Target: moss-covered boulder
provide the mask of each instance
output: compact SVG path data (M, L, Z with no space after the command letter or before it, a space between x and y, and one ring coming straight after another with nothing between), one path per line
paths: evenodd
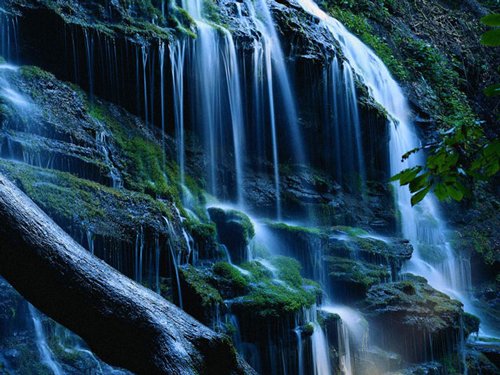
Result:
M214 264L212 269L215 276L217 287L226 298L233 298L245 294L248 290L250 286L250 282L249 273L241 270L226 262L219 262Z
M255 234L254 228L252 223L248 216L241 212L236 210L226 210L216 207L209 207L208 212L211 220L216 224L218 240L222 245L226 246L232 261L238 264L242 263L249 258L249 245Z
M219 292L209 282L211 276L210 271L188 265L180 268L179 271L182 299L183 306L186 312L193 316L205 324L210 324L217 314L217 310L223 306L223 300Z
M298 262L290 258L278 257L271 261L269 265L264 265L258 262L252 262L242 265L243 268L248 270L251 274L250 280L254 284L249 294L238 300L234 301L233 310L239 314L254 317L248 321L251 321L256 319L281 318L286 315L292 315L304 308L310 307L317 301L319 290L318 285L311 281L305 280L300 276L300 266ZM268 267L272 267L272 272Z
M377 344L402 355L408 361L424 361L432 354L436 359L454 352L460 344L460 337L461 322L465 324L473 323L473 327L464 326L464 332L471 332L476 324L475 319L463 319L463 311L461 303L434 289L422 277L409 276L408 280L371 286L363 305L363 311L370 323L371 333Z
M375 265L355 259L331 256L325 258L329 280L333 283L333 293L337 300L348 301L359 300L364 297L371 286L384 282L389 281L391 277L390 272L386 266L382 265Z

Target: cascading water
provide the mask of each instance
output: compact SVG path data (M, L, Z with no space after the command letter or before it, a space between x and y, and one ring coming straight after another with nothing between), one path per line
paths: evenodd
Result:
M235 201L239 204L243 204L243 170L245 150L243 133L244 121L239 69L234 42L230 33L221 27L213 27L210 22L204 18L203 2L198 0L183 0L182 7L189 12L196 22L198 35L196 40L191 43L190 58L192 73L198 80L189 83L194 85L191 91L195 93L192 99L193 103L191 114L195 126L199 127L199 134L203 134L203 140L208 157L208 183L210 193L216 196L224 195L228 193L219 189L221 182L218 170L220 166L227 162L227 152L233 152L233 163L235 174ZM182 72L186 70L182 66L184 62L184 46L175 46L171 48L173 83L176 94L183 95L183 79ZM181 173L184 177L184 123L182 115L184 99L179 96L174 105L175 109L177 136ZM207 66L211 68L211 74L206 74ZM227 149L227 144L231 144L231 149Z
M29 303L29 309L33 323L35 331L36 337L36 343L42 362L52 371L54 375L62 375L63 372L60 366L54 359L53 354L48 345L47 341L40 318L38 311Z
M323 153L326 157L326 168L332 171L337 181L362 192L366 191L366 172L361 135L361 127L358 106L358 100L355 87L355 81L352 69L348 63L340 63L335 56L329 67L325 68L323 75L324 83L324 114L325 136Z
M180 253L175 254L175 246L171 243L166 244L169 248L171 253L172 261L174 272L176 279L177 290L178 304L181 309L183 309L183 302L181 288L179 272L180 258ZM170 235L168 241L171 241L175 232L170 221L164 216L164 220L166 225L167 231Z
M409 116L410 112L408 103L399 85L392 77L388 69L377 55L352 34L338 21L328 15L311 0L297 0L306 12L320 19L324 25L332 34L339 43L350 66L368 88L373 99L385 108L389 116L390 136L390 158L391 174L396 174L404 169L423 162L423 157L418 155L401 163L401 156L408 151L419 146L419 140ZM438 212L437 204L432 196L427 197L415 208L411 206L410 193L406 187L396 188L395 199L400 211L402 233L404 237L409 239L416 249L407 269L427 278L430 284L437 289L452 295L462 301L468 310L471 306L466 293L470 288L470 275L454 253L446 237L446 230L445 225ZM422 253L424 246L431 246L439 253L441 260L425 259Z
M171 64L171 70L173 87L175 132L177 141L178 162L179 164L181 185L185 186L185 139L184 116L184 67L186 43L182 40L177 40L169 44L169 52ZM183 199L186 199L185 194L183 194Z
M290 146L293 151L294 161L299 164L304 163L305 157L298 124L296 107L287 70L285 65L285 61L268 4L265 0L259 0L254 2L248 0L243 3L261 36L259 40L254 40L254 47L252 60L253 66L252 96L253 116L252 121L255 125L257 149L257 153L259 160L266 160L265 149L265 140L262 136L270 131L272 147L272 157L273 171L276 199L276 216L279 220L282 215L280 177L279 166L280 162L279 147L279 136L277 118L277 108L284 108L287 127L291 141ZM242 5L238 4L239 15L242 19ZM266 122L268 122L270 129L266 132ZM278 99L277 91L282 96Z
M18 39L18 22L17 17L6 14L2 8L0 8L0 55L8 61L17 62L19 54Z

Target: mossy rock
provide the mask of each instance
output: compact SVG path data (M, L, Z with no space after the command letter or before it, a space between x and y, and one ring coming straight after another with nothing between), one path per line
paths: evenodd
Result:
M408 276L407 280L371 286L361 308L370 323L371 331L371 336L375 338L376 343L403 356L406 360L419 361L425 359L425 355L432 350L436 359L458 348L460 337L460 324L463 314L462 304L429 286L424 278ZM471 332L477 322L474 318L464 315L464 322L471 326L464 329L466 333ZM402 346L401 342L408 343Z
M333 292L336 298L345 302L362 299L366 294L371 286L384 282L389 281L391 277L390 271L387 266L370 264L359 259L353 259L341 257L330 256L326 256L325 260L327 267L329 279L332 285Z
M237 268L226 262L219 262L213 265L213 272L217 277L217 282L218 288L226 289L225 295L233 295L235 296L244 294L247 290L249 286L248 276L246 276L239 270Z
M233 305L233 309L238 315L242 315L251 320L282 319L285 317L290 317L302 309L310 307L317 301L321 294L321 290L318 284L302 278L300 274L300 265L295 259L284 257L273 257L268 262L254 261L242 264L242 268L250 272L250 282L251 288L248 294L234 301Z
M226 246L233 262L239 264L248 259L248 247L255 234L252 222L244 213L234 210L226 210L215 207L210 207L208 211L210 218L216 225L218 238L220 243Z
M215 310L223 305L223 299L218 290L213 287L210 283L211 278L211 274L210 270L206 270L188 265L179 268L179 272L181 287L181 291L185 310L192 316L206 324L209 324L215 314Z

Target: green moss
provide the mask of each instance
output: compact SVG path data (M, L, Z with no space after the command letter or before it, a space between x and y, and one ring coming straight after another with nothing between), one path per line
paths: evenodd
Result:
M0 160L0 170L5 173L19 185L24 192L38 204L41 208L62 220L72 221L78 218L85 220L104 218L105 212L96 201L95 193L99 190L107 188L86 180L82 180L68 173L55 171L46 171L18 163Z
M220 13L220 9L218 5L216 4L215 4L214 0L203 0L203 9L204 17L208 20L217 25L218 25L222 26L222 21Z
M328 265L329 275L334 281L345 283L355 284L366 291L371 286L387 280L391 277L387 267L374 265L357 260L346 258L329 256L325 259Z
M369 233L364 230L360 228L353 227L347 226L335 226L331 229L338 231L343 232L347 234L352 237L363 236L361 235L366 235Z
M260 262L255 261L251 261L251 262L242 263L241 268L250 272L251 274L251 280L255 283L260 281L261 280L265 280L270 279L273 277L273 273L267 268L263 266Z
M212 243L216 241L216 226L212 223L205 223L197 222L187 219L186 226L195 241L202 243Z
M311 323L309 323L302 327L302 334L306 336L312 336L313 332L314 334L314 329L315 329L313 324Z
M156 218L171 215L169 207L162 202L153 199L146 195L107 187L94 182L79 178L69 173L39 168L20 163L3 160L0 160L0 171L5 174L13 181L40 207L61 225L69 225L73 223L77 223L87 229L92 229L95 234L123 238L128 234L125 228L130 228Z
M126 184L130 189L150 194L154 196L165 196L173 200L179 200L179 192L175 182L168 181L166 171L166 165L162 164L164 159L160 145L154 140L145 138L144 134L139 133L137 129L125 127L123 123L119 123L111 114L104 105L97 103L88 103L88 112L91 117L106 124L112 132L114 139L123 153L125 158L125 170L123 174Z
M301 269L300 263L295 259L283 256L277 256L272 259L272 263L277 269L277 277L295 288L299 288L303 286L303 281L300 273Z
M24 78L29 79L37 79L54 80L56 79L54 75L38 67L34 66L23 66L19 69Z
M317 235L322 233L321 229L316 227L306 227L294 225L290 225L285 223L277 222L272 222L270 221L266 223L266 225L273 229L281 230L282 231L293 233L300 233L313 234Z
M300 311L300 309L309 307L316 303L318 296L321 292L318 285L313 282L302 278L300 274L300 265L296 260L284 257L275 257L270 259L270 264L277 269L271 270L266 267L257 261L248 262L242 265L243 268L250 272L251 291L235 304L236 311L251 315L257 318L277 318Z
M440 104L436 109L439 114L438 120L442 126L455 126L463 124L475 124L476 118L469 104L466 96L459 88L462 84L462 80L457 73L448 59L435 47L419 39L406 37L398 34L394 39L396 43L406 57L405 64L411 73L410 79L416 81L419 77L423 77L431 86Z
M253 290L249 295L243 297L242 301L238 302L239 307L251 314L262 318L271 317L278 318L299 311L303 308L312 306L316 301L316 295L305 291L301 291L291 292L290 289L282 285L276 285L271 283L267 283L257 290Z
M245 290L249 285L249 281L244 277L240 271L230 264L226 262L218 262L213 267L213 272L218 276L228 283L229 286L234 289L238 292Z
M190 265L187 266L182 268L181 267L180 271L182 278L186 284L189 289L200 299L201 306L206 308L215 306L215 305L223 303L223 299L219 293L209 282L209 278L198 269Z

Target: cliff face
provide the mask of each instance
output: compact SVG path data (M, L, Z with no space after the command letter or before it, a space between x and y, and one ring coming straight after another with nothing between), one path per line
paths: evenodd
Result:
M353 351L349 361L357 373L375 374L390 371L461 371L465 365L473 371L495 374L494 354L479 346L469 352L467 362L455 355L465 336L478 329L476 317L463 313L462 305L430 287L424 279L401 274L414 251L397 226L401 215L394 202L389 177L389 129L386 113L372 98L362 79L349 69L338 42L317 19L304 12L297 0L272 0L265 3L274 23L267 25L258 1L205 0L203 21L214 31L206 31L196 18L171 1L138 1L6 0L2 6L0 31L11 36L0 44L7 62L33 66L0 65L0 172L10 178L77 241L129 277L161 294L213 329L228 334L247 361L261 373L311 373L329 362L333 373L346 372L348 349ZM479 17L490 7L472 1L324 1L320 4L374 50L402 84L412 106L412 116L426 141L435 138L438 130L459 122L483 120L491 135L495 134L498 105L481 94L483 87L500 79L496 70L498 51L479 46ZM489 320L498 327L498 201L494 183L480 187L477 201L444 207L456 233L453 244L458 258L469 260L475 286ZM0 289L5 296L0 317L0 366L14 373L49 371L38 361L33 325L18 316L30 316L26 303L3 281ZM64 330L51 320L42 319L48 347L67 374L104 366L103 373L115 373L86 352L76 337L64 342ZM330 299L358 308L363 316L355 326L369 327L375 335L346 328L347 317L315 308ZM326 339L328 349L323 359L315 356ZM245 204L227 206L219 202L235 202L241 194ZM428 246L430 257L440 258L434 247ZM295 145L294 129L298 132L301 145ZM411 337L411 345L398 345ZM287 102L287 89L294 97Z

